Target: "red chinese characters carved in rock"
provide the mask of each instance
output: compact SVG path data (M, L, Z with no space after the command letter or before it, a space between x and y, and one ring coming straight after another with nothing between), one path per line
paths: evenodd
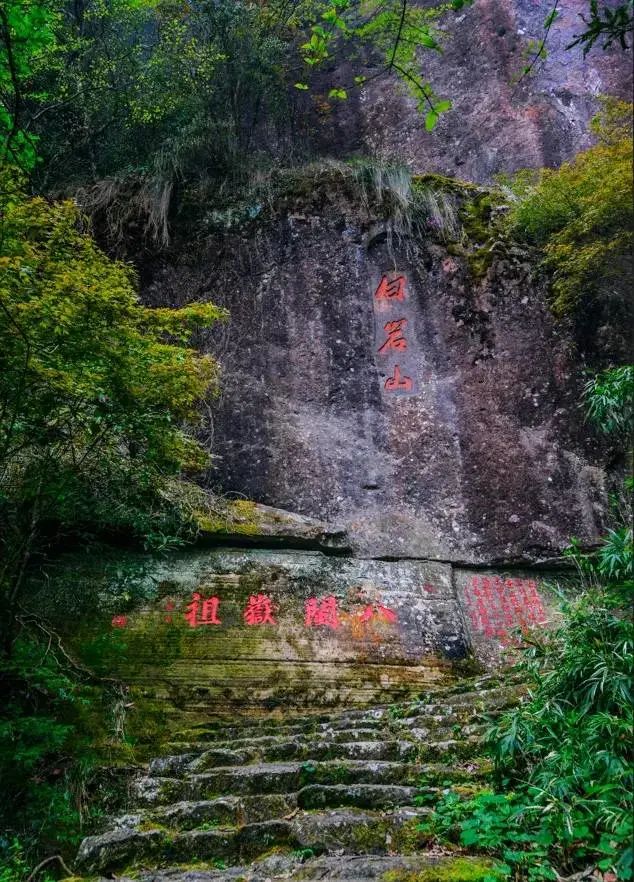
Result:
M243 617L246 624L252 626L256 625L271 624L275 625L276 623L273 617L273 605L271 599L264 594L250 596L243 614Z
M397 614L392 610L380 604L369 604L359 614L359 618L361 622L365 623L376 619L392 625L397 621Z
M385 381L384 386L385 391L390 392L395 392L399 391L408 392L412 390L413 384L412 378L401 374L400 366L397 364L394 368L394 372L392 376L388 377Z
M485 577L473 576L466 597L472 628L490 638L496 637L504 641L508 638L509 631L516 628L523 630L545 624L547 618L535 581L517 578Z
M173 622L173 617L172 613L174 612L176 605L174 601L170 598L165 601L165 610L167 614L164 618L165 623L170 624Z
M112 617L111 623L112 627L121 629L126 627L128 621L126 615L116 615Z
M331 595L320 598L312 597L306 600L305 607L305 625L308 627L321 625L329 627L336 630L339 626L337 606L337 601L335 597Z
M185 618L191 628L195 628L202 625L220 625L221 621L218 617L220 599L215 596L204 599L198 592L192 594L192 598L186 609Z
M405 287L406 281L404 276L399 276L390 280L387 276L383 276L374 296L376 301L405 301Z
M402 351L407 350L407 341L404 335L404 329L408 319L401 318L396 320L385 322L384 329L387 334L387 338L378 351L379 354L383 354L391 349Z

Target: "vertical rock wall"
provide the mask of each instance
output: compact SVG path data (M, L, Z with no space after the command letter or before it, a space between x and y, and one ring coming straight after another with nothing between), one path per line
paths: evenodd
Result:
M351 89L348 103L330 103L319 95L316 123L320 151L341 156L364 152L390 162L403 161L415 172L439 172L481 182L491 181L496 174L513 172L519 169L558 165L592 142L587 126L598 108L598 95L616 95L630 101L632 82L631 53L616 46L605 52L597 45L585 58L581 48L565 49L585 28L580 16L588 13L588 0L569 0L558 5L558 17L548 34L546 58L536 62L529 76L519 79L544 35L544 21L554 5L550 0L477 0L458 15L449 12L440 22L443 51L420 53L421 69L438 94L453 101L453 111L444 115L433 133L426 132L414 100L389 77L378 77L359 93L352 84L353 71L346 65L332 67L322 85L334 83ZM368 65L366 76L375 75L378 69Z
M60 619L59 604L48 610L49 598L65 594L74 613L54 622L69 647L86 665L105 664L108 677L119 677L129 687L127 733L146 747L210 718L225 719L407 701L470 671L496 667L515 642L517 628L543 628L553 616L548 593L538 573L472 570L426 561L377 561L304 550L227 549L199 548L162 557L114 551L100 559L63 558L40 595L32 599L40 614ZM129 587L134 583L134 596L145 599L131 604Z
M200 343L219 358L222 370L221 398L213 407L213 435L208 439L217 464L208 480L219 489L346 527L356 553L365 557L425 558L458 562L537 561L557 556L573 534L591 542L601 534L607 498L603 454L579 407L581 367L566 325L552 320L544 285L536 279L528 256L507 243L492 241L466 249L461 243L464 210L439 183L429 183L427 229L416 237L389 237L390 223L355 195L342 170L329 168L302 183L311 191L289 196L273 219L208 241L195 253L181 252L173 263L156 268L144 294L154 302L173 303L207 296L230 310L229 324ZM466 188L467 208L477 213L486 194Z

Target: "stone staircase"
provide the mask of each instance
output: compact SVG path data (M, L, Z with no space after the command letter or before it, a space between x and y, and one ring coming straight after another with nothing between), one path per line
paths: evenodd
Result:
M211 725L183 734L182 739L169 745L170 754L150 761L146 773L133 782L132 812L112 820L110 831L84 839L76 861L81 873L124 876L132 871L135 879L188 882L290 880L388 880L392 882L430 882L447 878L455 882L477 878L478 859L426 850L417 827L429 811L429 796L453 784L477 785L491 769L480 755L483 734L494 715L515 702L521 689L516 682L489 677L459 683L416 702L279 721L246 722L242 725ZM425 787L425 807L417 806L417 794Z

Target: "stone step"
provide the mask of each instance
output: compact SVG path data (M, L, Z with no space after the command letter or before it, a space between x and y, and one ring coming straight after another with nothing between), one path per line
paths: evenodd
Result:
M408 762L424 759L442 758L448 754L463 757L475 754L480 747L481 739L476 736L470 736L459 740L451 738L441 741L430 742L424 735L418 741L388 740L337 742L327 740L302 742L293 739L279 742L258 750L242 751L242 759L236 758L232 765L245 764L249 762L272 762L290 760L312 760L316 761L342 759L363 760L390 760ZM199 773L226 765L227 754L232 752L210 750L184 766L180 765L180 758L173 757L181 772Z
M254 796L224 796L209 800L183 801L134 814L129 814L113 819L113 829L149 829L153 827L168 828L173 831L198 829L208 827L231 827L278 818L287 819L299 808L306 810L348 806L375 810L412 805L419 789L414 786L362 784L348 785L323 785L317 784L304 787L294 794L261 794Z
M376 810L410 805L414 804L414 799L418 791L418 787L410 786L367 784L345 785L341 784L331 785L325 785L315 784L306 786L299 791L296 796L298 806L303 809L336 808L346 806Z
M148 766L150 776L172 776L177 777L191 771L204 758L204 768L210 768L218 766L225 766L242 765L251 762L258 757L258 752L254 750L232 750L224 748L210 748L208 744L206 749L202 754L195 752L188 752L181 754L161 757L151 760Z
M234 767L222 767L183 778L159 777L144 777L136 780L131 789L140 806L149 807L167 805L185 800L208 800L221 795L249 795L279 793L294 793L308 784L393 784L409 786L417 784L423 775L429 781L435 778L453 781L464 781L487 772L489 767L486 761L460 762L454 757L451 764L425 763L405 763L393 761L356 760L261 763Z
M278 818L283 818L297 809L297 794L261 794L254 796L223 796L208 800L186 800L115 819L113 823L118 827L126 827L134 829L156 826L166 827L173 830L186 830L217 826L221 827L236 826Z
M283 879L287 882L375 882L437 882L441 879L450 879L454 882L473 882L492 874L493 861L482 857L454 856L425 852L409 855L352 855L344 854L319 856L308 860L301 854L273 854L248 866L234 866L218 871L202 865L195 868L188 867L136 872L133 879L122 876L118 877L119 882L239 882L270 882L274 879Z
M427 717L440 725L449 725L454 722L459 723L472 716L504 708L516 703L523 690L515 684L488 690L460 692L452 695L449 703L415 701L400 705L385 706L371 709L361 709L333 715L282 722L274 720L264 720L255 725L251 724L222 726L216 725L191 729L184 733L174 735L172 743L185 744L209 741L234 743L238 739L258 738L266 735L285 736L317 733L331 730L362 728L383 728L386 722L391 723Z
M178 776L226 765L238 765L250 762L295 759L355 758L412 760L418 757L444 753L447 749L444 745L462 740L465 744L457 749L457 755L467 755L476 749L487 728L483 723L434 729L411 726L397 726L389 730L343 730L323 736L299 735L288 738L267 736L257 739L246 739L236 742L237 750L215 747L210 749L208 743L201 744L205 749L159 758L149 763L149 774L153 776Z
M169 743L164 747L178 757L183 757L182 761L175 762L175 767L180 766L184 767L197 756L210 750L228 750L239 751L246 748L250 749L261 757L265 755L266 748L284 744L290 741L300 744L312 744L319 743L325 738L330 742L347 742L403 739L410 740L445 740L462 734L469 735L484 733L495 717L495 712L490 715L480 714L471 718L470 723L458 715L450 715L441 721L428 717L423 718L414 717L376 723L374 727L339 729L325 729L317 733L306 733L259 736L218 742L201 741L184 743L174 742ZM153 762L157 763L152 774L168 774L168 768L160 765L170 758L166 757Z
M412 833L426 810L409 807L398 807L391 811L371 812L355 808L341 808L324 811L301 811L291 820L270 820L226 828L190 830L174 834L162 829L139 830L123 828L102 835L87 837L80 848L76 864L85 872L90 874L111 872L127 864L152 862L157 866L195 860L219 860L237 862L249 861L274 847L305 849L317 854L325 852L379 853L397 850L404 836L411 840Z

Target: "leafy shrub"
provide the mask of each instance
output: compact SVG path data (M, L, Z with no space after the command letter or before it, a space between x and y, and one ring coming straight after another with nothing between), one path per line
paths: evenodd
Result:
M83 219L71 202L54 203L26 196L11 168L0 173L0 666L0 779L1 783L0 828L12 832L2 845L8 878L20 878L22 863L53 849L67 856L74 851L92 810L86 808L86 783L95 764L126 746L109 744L103 693L90 673L73 663L37 607L24 602L44 568L52 545L77 536L87 545L97 533L124 531L152 547L167 547L196 533L185 474L206 464L206 454L185 427L197 418L197 405L215 381L215 362L187 346L192 333L223 315L212 303L197 303L180 310L148 309L139 304L130 267L107 259L84 229Z
M599 143L556 170L548 169L520 173L511 184L515 199L509 213L509 223L514 233L543 249L545 265L552 274L553 308L558 315L570 313L601 293L607 297L614 287L625 284L631 268L630 253L634 217L632 177L632 140L631 105L607 99L602 112L592 124Z
M610 434L617 433L627 435L631 429L634 413L634 365L625 365L620 367L604 370L587 382L584 391L585 406L589 419L597 425L604 432Z
M489 746L495 760L499 792L485 791L470 800L448 790L423 830L435 839L455 841L503 859L512 878L534 880L557 879L557 872L569 873L589 865L615 872L620 880L632 879L633 798L634 772L632 745L632 685L634 681L634 627L628 607L633 589L631 531L628 550L609 551L615 541L612 534L596 556L579 561L587 581L581 595L563 601L560 626L526 642L520 667L529 685L528 697L520 707L505 714L489 733ZM618 581L605 582L610 572Z
M19 880L29 874L34 860L44 854L60 854L67 859L73 856L84 832L101 813L99 807L86 798L87 785L94 770L105 759L127 759L127 748L109 730L107 707L103 691L85 674L71 668L67 657L49 640L40 640L23 629L12 648L11 656L0 659L0 689L4 697L0 713L0 776L3 798L0 802L0 829L5 831L0 840L0 879Z

